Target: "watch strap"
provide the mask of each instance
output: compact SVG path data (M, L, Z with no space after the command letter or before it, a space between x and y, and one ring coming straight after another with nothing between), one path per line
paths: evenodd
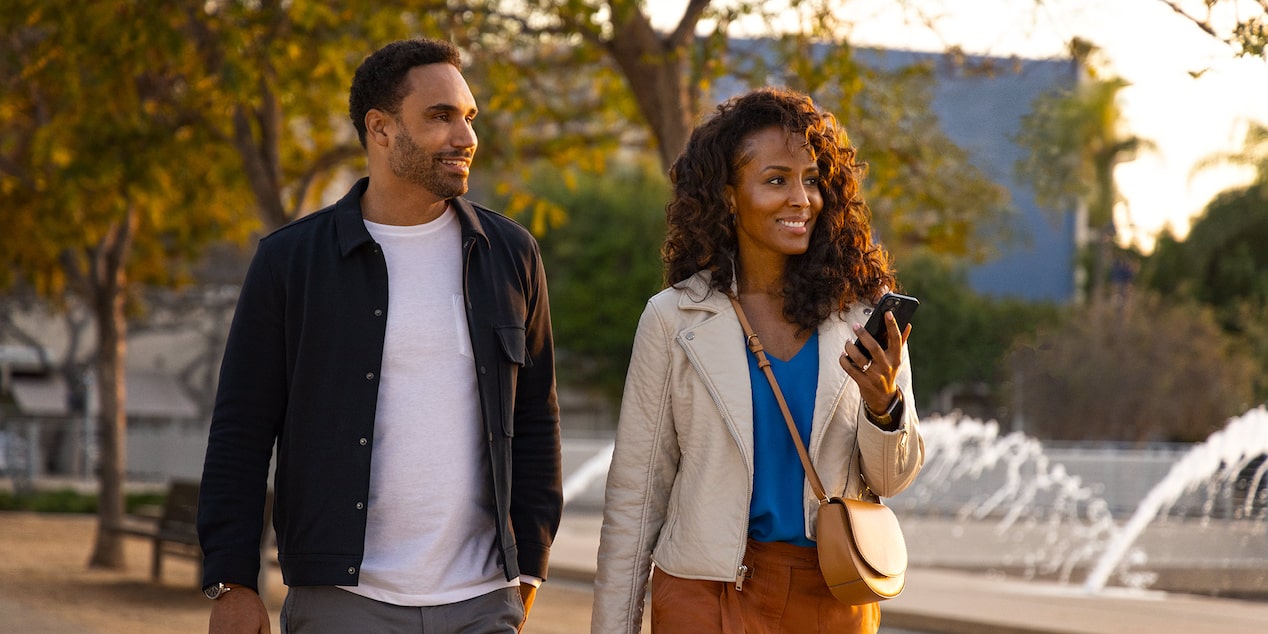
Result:
M203 593L206 598L214 600L220 598L225 594L233 589L233 587L222 582L218 582L203 589Z
M897 390L888 407L881 413L877 413L872 411L865 401L863 403L864 413L871 422L879 426L886 427L893 425L893 414L902 401L902 394L901 390Z

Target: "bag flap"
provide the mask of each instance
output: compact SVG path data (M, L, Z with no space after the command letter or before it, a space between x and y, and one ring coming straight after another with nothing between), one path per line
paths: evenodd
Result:
M890 577L900 575L905 572L908 562L907 551L898 521L892 510L882 504L853 499L843 499L852 532L860 554L866 563L879 573Z

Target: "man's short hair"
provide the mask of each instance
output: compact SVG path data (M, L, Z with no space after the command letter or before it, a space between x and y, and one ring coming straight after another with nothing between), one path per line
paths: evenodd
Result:
M365 115L373 108L396 115L407 92L406 76L413 67L446 62L461 70L461 58L458 49L448 41L419 38L393 42L379 49L365 59L355 72L350 89L349 106L349 115L357 131L361 146L366 147Z

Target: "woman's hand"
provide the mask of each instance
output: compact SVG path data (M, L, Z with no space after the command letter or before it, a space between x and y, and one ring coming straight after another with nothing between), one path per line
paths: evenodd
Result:
M853 328L859 343L872 354L870 362L853 344L847 344L839 359L840 365L859 386L861 395L867 407L873 412L885 412L897 394L897 375L902 362L902 350L913 328L910 323L901 334L893 314L887 311L884 316L887 333L888 349L882 349L879 343L861 324L855 323Z

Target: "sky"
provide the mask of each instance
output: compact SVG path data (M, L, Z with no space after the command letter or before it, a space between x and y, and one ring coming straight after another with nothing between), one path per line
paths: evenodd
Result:
M1156 147L1117 167L1116 178L1125 201L1115 216L1124 240L1150 251L1158 233L1168 227L1183 237L1191 221L1218 192L1248 183L1254 172L1230 167L1193 172L1195 163L1210 156L1240 150L1249 120L1268 125L1268 60L1236 57L1234 50L1210 37L1158 0L919 0L922 16L904 12L894 0L842 0L841 15L856 25L848 35L853 44L922 51L941 51L954 44L971 54L1049 58L1066 56L1067 44L1076 35L1103 49L1103 73L1127 80L1131 84L1119 94L1127 132L1152 141ZM668 27L679 19L686 0L649 0L647 5L655 26ZM1178 0L1181 4L1201 11L1202 0ZM934 29L921 24L931 19Z

